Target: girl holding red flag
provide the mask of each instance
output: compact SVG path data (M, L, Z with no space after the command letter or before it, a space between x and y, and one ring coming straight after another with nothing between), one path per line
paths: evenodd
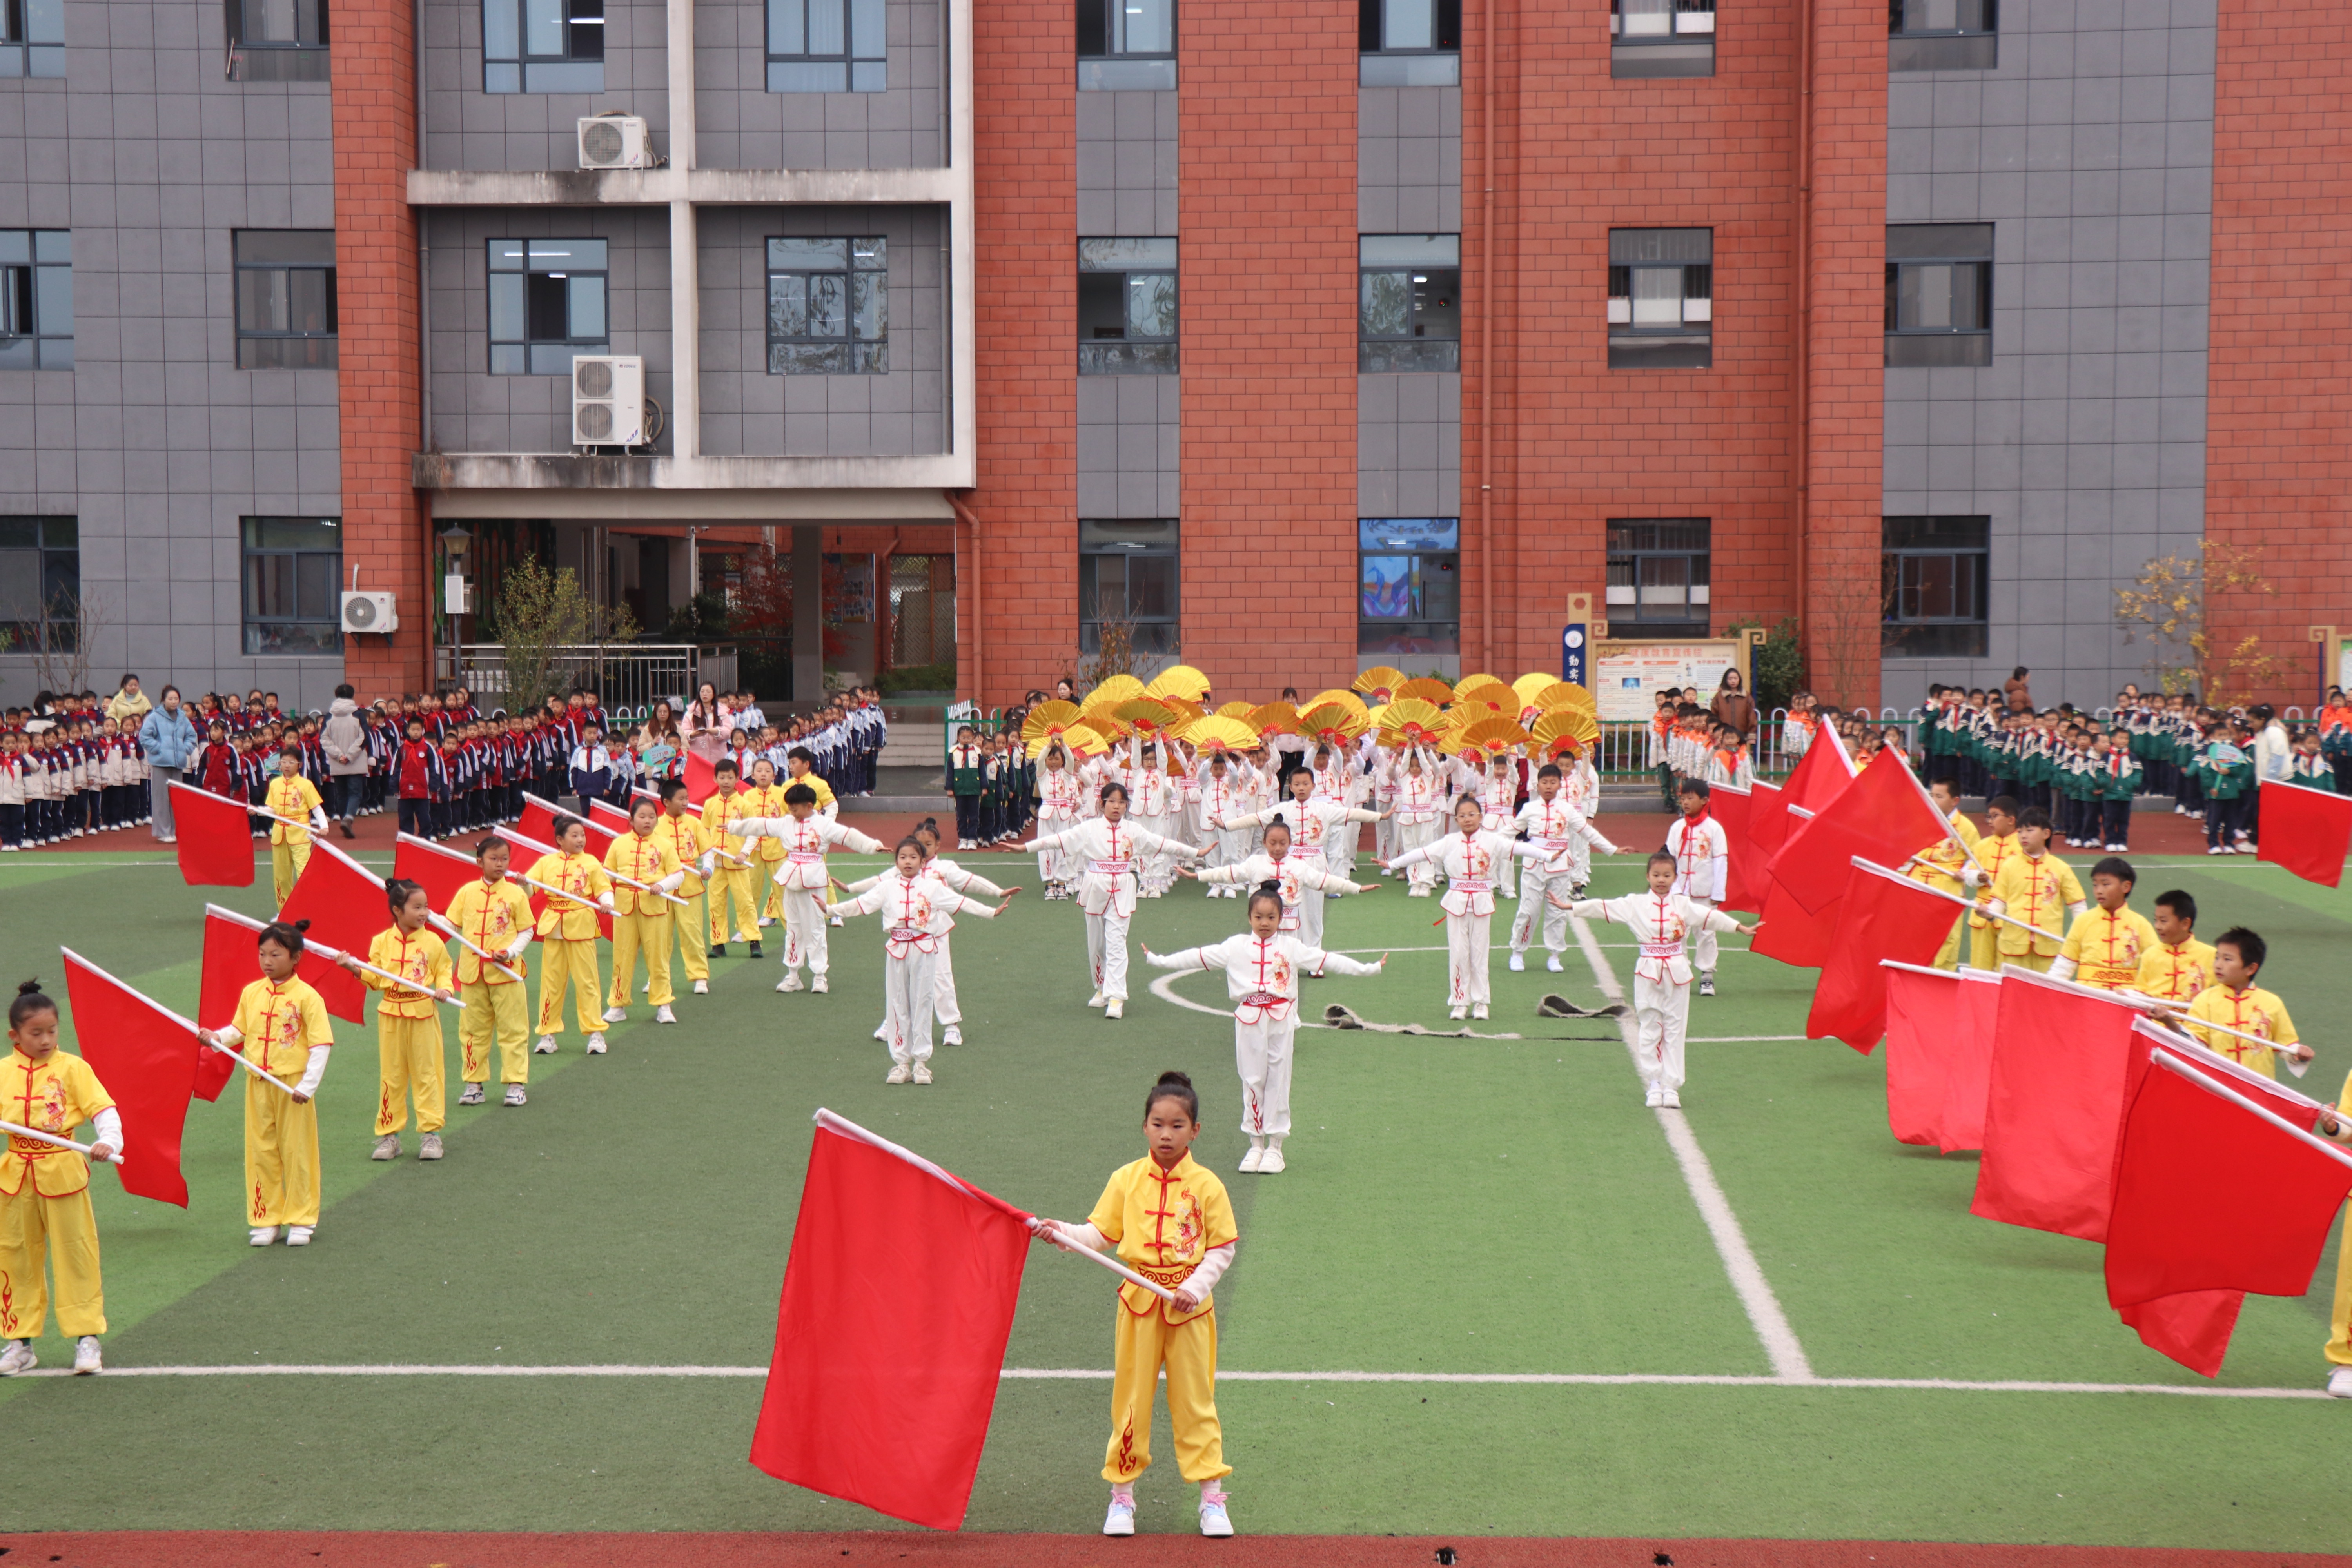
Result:
M245 1060L291 1088L247 1076L245 1171L252 1246L266 1247L277 1240L282 1226L288 1246L308 1246L320 1217L320 1194L317 1114L314 1100L334 1041L323 999L296 973L310 921L274 922L260 931L256 947L262 978L246 985L229 1026L198 1033L206 1045L241 1049Z
M439 1160L443 1153L439 1130L445 1123L443 1038L436 1004L453 999L451 962L445 943L428 927L431 905L424 889L415 881L394 879L385 888L394 924L373 937L365 962L374 973L345 953L337 962L379 995L375 1013L379 1029L381 1084L372 1160L394 1160L400 1152L399 1131L407 1121L413 1097L422 1160ZM385 974L400 975L402 984L384 978Z
M89 1195L88 1160L71 1151L11 1133L0 1156L0 1275L12 1288L0 1302L0 1334L10 1342L0 1354L0 1377L28 1373L37 1364L32 1342L44 1327L49 1303L45 1269L55 1270L58 1327L63 1335L76 1339L73 1373L85 1375L102 1370L99 1337L106 1331L98 1237ZM123 1143L119 1113L94 1072L80 1058L60 1052L58 1010L35 980L21 985L8 1010L10 1054L0 1065L0 1116L59 1139L85 1121L93 1127L91 1156L110 1160Z

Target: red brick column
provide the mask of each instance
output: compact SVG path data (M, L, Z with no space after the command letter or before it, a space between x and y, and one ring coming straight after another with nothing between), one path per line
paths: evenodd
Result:
M2307 626L2334 623L2352 631L2352 302L2341 286L2352 244L2352 124L2342 108L2342 81L2352 66L2352 23L2342 11L2295 11L2279 0L2223 0L2217 47L2205 531L2210 541L2260 551L2260 566L2277 594L2224 595L2212 605L2209 629L2219 650L2259 636L2263 653L2285 661L2287 673L2275 688L2251 696L2308 708L2334 678L2305 640Z
M1357 10L1350 0L1301 0L1273 7L1249 0L1197 0L1181 22L1179 184L1182 335L1181 490L1183 658L1209 676L1219 697L1270 700L1284 683L1311 689L1349 684L1356 672Z
M959 536L959 690L988 706L1003 705L1070 670L1077 655L1076 460L1076 376L1075 61L1070 8L1057 0L992 0L973 9L978 483L969 500L982 536L973 571L969 527ZM981 688L972 681L974 631L982 638Z
M352 0L336 10L332 92L340 374L340 421L345 587L352 566L360 567L360 588L395 593L400 629L390 637L346 637L344 668L363 700L430 686L432 612L426 574L427 509L411 483L411 456L420 448L419 288L415 219L405 196L405 176L416 159L415 83L412 7L403 0Z

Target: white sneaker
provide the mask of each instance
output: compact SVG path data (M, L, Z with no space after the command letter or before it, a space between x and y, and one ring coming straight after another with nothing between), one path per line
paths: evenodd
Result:
M912 1066L911 1081L918 1085L929 1085L932 1081L932 1076L927 1062L918 1061Z
M102 1372L102 1359L100 1340L95 1336L86 1335L80 1337L76 1343L72 1371L75 1375L88 1375Z
M1525 953L1514 951L1509 957L1508 967L1511 972L1524 972L1526 968Z
M1701 973L1698 988L1698 994L1703 996L1712 996L1716 994L1714 980L1712 972L1706 972Z
M1681 1109L1681 1103L1677 1089L1668 1089L1662 1091L1661 1103L1663 1108L1671 1109Z
M372 1161L390 1161L397 1158L402 1149L397 1133L383 1135L376 1140L370 1157Z
M486 1102L485 1086L481 1083L466 1083L458 1102L462 1106L480 1105Z
M590 1035L585 1044L584 1052L588 1055L598 1055L606 1054L607 1044L601 1031Z
M1257 1168L1260 1173L1279 1173L1286 1169L1284 1154L1278 1143L1270 1142L1266 1148Z
M1644 1107L1654 1109L1664 1107L1664 1089L1656 1086L1652 1086L1645 1091Z
M697 980L692 983L692 992L697 994L708 994L709 986L708 980Z
M803 990L803 984L798 971L789 971L775 988L780 993L795 993Z
M1255 1173L1260 1170L1265 1149L1263 1143L1254 1141L1239 1163L1238 1171L1244 1173Z
M1098 990L1090 998L1087 1004L1088 1007L1098 1008L1106 1005L1108 999L1104 994Z
M249 1245L256 1247L268 1247L277 1240L278 1228L274 1226L253 1227L249 1233Z
M614 1006L607 1009L603 1016L604 1021L607 1023L617 1023L625 1021L628 1016L625 1007Z
M2242 841L2235 846L2235 853L2252 855L2258 853L2258 847L2254 843Z
M2326 1391L2330 1396L2341 1398L2352 1398L2352 1365L2338 1365L2332 1371L2326 1385Z
M823 974L814 974L809 981L809 989L814 994L827 994L829 990L829 982L827 976Z
M287 1231L287 1244L290 1247L300 1247L309 1245L312 1237L314 1227L300 1226L289 1226Z
M827 921L830 926L838 928L844 926L844 918L839 915L834 915Z
M555 1038L551 1035L542 1035L536 1042L533 1048L534 1054L556 1054L558 1047Z
M1213 900L1223 896L1223 889L1216 887L1212 887L1204 890L1204 897Z
M1449 1016L1452 1020L1458 1021L1465 1020L1467 1014L1467 1007L1461 1005L1449 1008Z
M908 1083L911 1079L912 1070L910 1064L901 1062L894 1064L886 1078L886 1084L897 1085Z
M1123 999L1113 998L1106 1000L1104 1015L1107 1019L1118 1020L1123 1017Z
M418 1157L420 1161L438 1161L444 1157L444 1148L442 1141L437 1133L426 1133L422 1136Z
M16 1376L33 1370L37 1364L37 1359L30 1343L22 1340L10 1342L5 1352L0 1352L0 1376Z
M946 1026L943 1030L942 1042L944 1046L960 1046L963 1044L963 1039L958 1026Z
M1131 1537L1135 1532L1135 1508L1132 1500L1114 1498L1109 1506L1102 1530L1103 1535L1113 1537Z
M771 927L775 923L773 919L763 915L758 919L756 923L758 928L764 929Z
M1471 1010L1471 1016L1474 1020L1483 1021L1489 1019L1489 1008L1487 1004L1481 1003L1474 1005Z
M1204 1497L1199 1506L1199 1522L1201 1535L1210 1538L1230 1538L1234 1532L1223 1500L1223 1494L1219 1493L1219 1500L1213 1501Z
M673 1009L666 1005L656 1008L655 1022L660 1025L668 1025L677 1023Z
M2209 847L2208 856L2219 856L2231 852L2222 847L2216 845Z
M527 1093L523 1085L517 1083L511 1083L506 1086L502 1103L509 1107L519 1107L528 1103Z
M1546 966L1548 971L1554 973L1564 973L1564 967L1560 955L1557 953L1552 953L1548 955Z

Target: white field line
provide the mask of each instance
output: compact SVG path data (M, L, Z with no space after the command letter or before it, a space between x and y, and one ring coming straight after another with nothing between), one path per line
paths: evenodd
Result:
M1685 1180L1778 1379L1803 1383L1815 1381L1811 1363L1760 1268L1696 1139L1680 1111L1660 1108L1654 1112L1684 1175ZM1611 1002L1624 1003L1624 993L1587 922L1571 914L1569 922L1601 990ZM1615 1020L1629 1054L1638 1058L1636 1024L1630 1010Z
M2244 1399L2325 1400L2324 1390L2155 1384L2114 1384L2021 1380L1913 1379L1737 1374L1332 1372L1219 1370L1221 1383L1562 1386L1692 1386L2076 1394L2136 1394ZM766 1366L593 1364L259 1363L246 1365L114 1366L102 1374L107 1377L467 1377L695 1380L751 1380L768 1377ZM1111 1381L1110 1369L1006 1367L999 1374L1005 1381ZM26 1374L36 1377L69 1377L70 1370L60 1368Z

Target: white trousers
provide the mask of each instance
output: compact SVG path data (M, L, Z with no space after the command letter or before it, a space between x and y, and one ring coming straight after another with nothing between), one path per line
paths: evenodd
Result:
M1352 879L1355 860L1359 846L1360 824L1352 821L1342 821L1333 825L1328 831L1324 845L1325 863L1333 875Z
M1237 867L1253 854L1251 829L1216 829L1213 836L1217 865L1225 868ZM1245 895L1250 889L1235 883L1231 889L1237 895Z
M1146 890L1163 889L1171 879L1168 858L1154 852L1139 852L1136 857L1136 872L1140 889ZM1163 837L1169 836L1170 820L1166 815L1146 816L1138 814L1128 818L1136 829Z
M1447 916L1449 1006L1460 1006L1489 1003L1490 931L1492 915Z
M1129 960L1127 939L1130 917L1118 912L1115 903L1099 915L1089 913L1085 916L1089 962L1095 988L1107 998L1123 1001L1128 997L1127 981Z
M1244 1088L1241 1131L1254 1140L1282 1137L1290 1131L1290 1094L1295 1056L1296 1008L1278 1022L1267 1017L1253 1024L1235 1019L1236 1067Z
M1399 854L1428 846L1436 838L1438 825L1433 818L1425 822L1398 824ZM1420 861L1408 868L1408 883L1410 888L1425 889L1433 887L1437 877L1437 867L1432 861Z
M1071 868L1072 855L1069 851L1059 849L1038 849L1037 859L1041 880L1052 884L1073 881L1076 879Z
M1302 886L1300 889L1299 920L1299 937L1307 945L1319 949L1323 946L1325 896L1321 890Z
M929 1059L934 1052L933 1024L936 993L936 955L912 947L905 958L886 957L885 963L887 1042L893 1060L902 1064Z
M1514 953L1524 953L1531 944L1540 924L1545 947L1553 953L1564 953L1567 943L1567 911L1565 904L1571 880L1568 872L1550 873L1532 866L1523 869L1517 908L1511 930L1510 945Z
M822 892L787 888L781 890L786 931L782 965L787 973L796 973L804 963L813 977L826 975L829 965L827 914Z
M1636 1060L1646 1089L1679 1089L1685 1081L1685 1041L1690 989L1686 984L1653 981L1637 973L1633 981L1633 1000L1636 1021Z
M1569 868L1568 886L1571 888L1583 886L1590 882L1591 846L1590 841L1580 834L1571 836L1569 851ZM1565 887L1561 891L1564 897L1567 891Z
M1711 974L1716 968L1718 953L1717 932L1701 923L1692 933L1691 963L1695 970L1704 974ZM1715 907L1712 900L1690 895L1691 902L1701 911L1711 911Z

